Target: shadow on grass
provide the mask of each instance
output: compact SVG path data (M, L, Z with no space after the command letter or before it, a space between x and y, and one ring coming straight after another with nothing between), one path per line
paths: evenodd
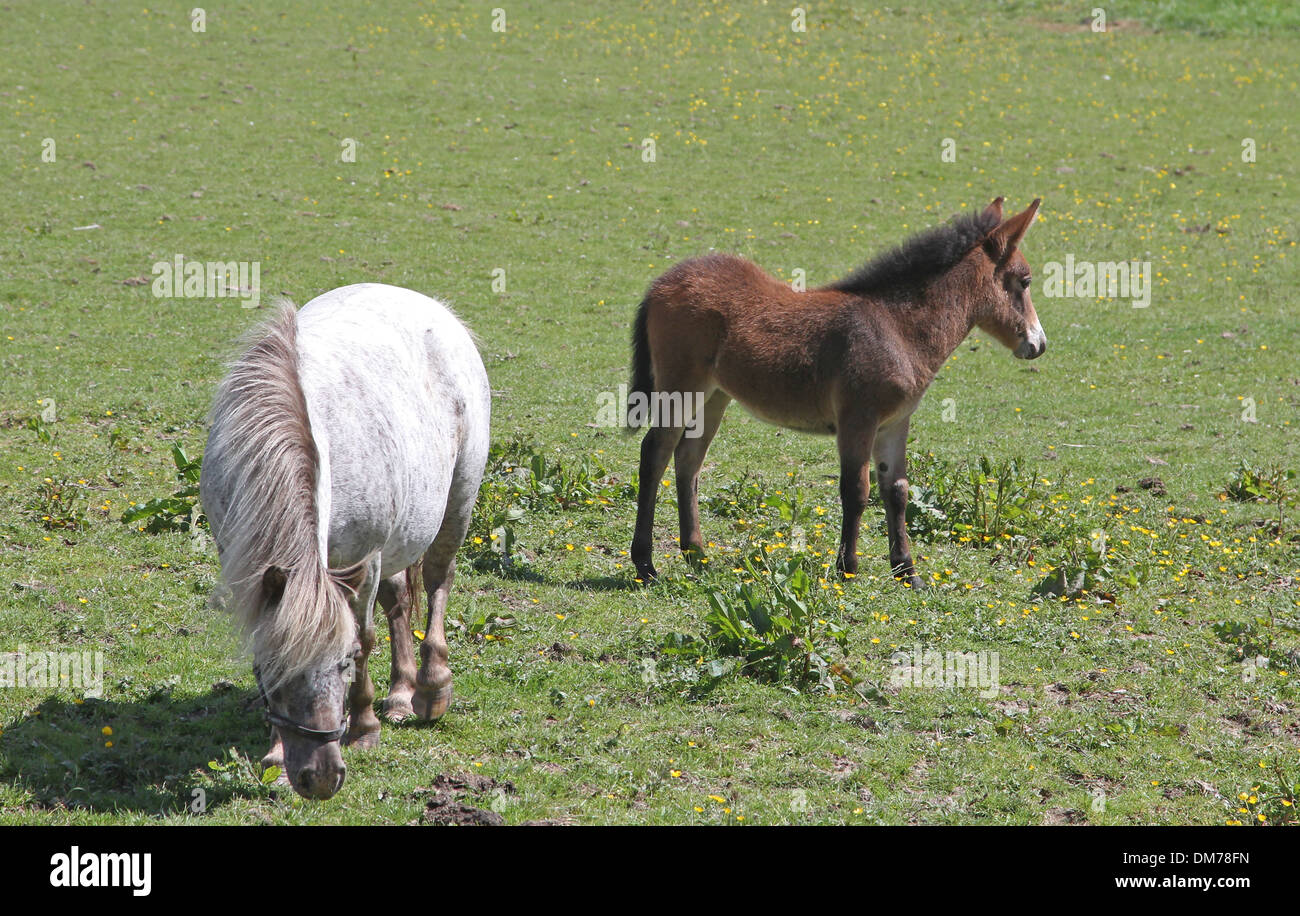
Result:
M568 583L564 583L564 587L573 590L599 592L629 592L636 591L646 588L644 584L625 577L609 576L601 576L576 580Z
M476 574L494 577L506 581L522 581L541 586L560 587L580 591L609 592L623 591L630 592L644 588L645 584L625 576L595 576L564 582L554 579L532 566L515 565L506 569L476 570Z
M186 699L164 694L141 700L86 700L79 704L57 695L46 698L34 713L4 728L0 741L0 781L32 796L31 807L45 809L77 809L111 813L125 811L158 817L189 812L195 788L203 788L207 812L235 797L263 797L270 791L258 785L249 771L247 779L210 770L209 761L230 761L226 752L232 748L255 762L268 749L270 732L250 690L228 689Z

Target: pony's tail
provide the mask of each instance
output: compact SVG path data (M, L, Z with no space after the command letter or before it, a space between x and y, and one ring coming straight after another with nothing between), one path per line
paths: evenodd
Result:
M417 597L420 593L422 582L423 558L421 558L407 568L405 572L405 577L409 601L411 606L412 620L419 605Z
M640 395L635 401L647 404L654 388L654 380L650 344L647 326L650 299L648 295L639 305L634 321L632 337L632 355L631 376L628 395L628 405L634 403L634 395ZM633 423L630 407L624 428L631 433L641 426L641 422Z

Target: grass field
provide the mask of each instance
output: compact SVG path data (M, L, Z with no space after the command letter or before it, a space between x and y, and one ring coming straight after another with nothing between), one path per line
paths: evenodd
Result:
M791 4L508 2L500 32L491 5L304 3L285 13L250 3L209 7L197 33L187 4L50 2L9 8L0 89L0 629L0 652L103 651L103 698L62 686L0 689L0 823L413 823L498 814L507 822L678 824L871 823L1292 824L1300 788L1300 508L1287 470L1300 470L1300 323L1295 319L1300 11L1294 4L1115 3L1105 32L1092 31L1089 3L806 4L806 32L792 31ZM407 286L447 300L477 333L493 387L495 457L452 601L455 704L436 726L385 726L379 750L347 753L348 782L336 798L315 804L260 779L266 737L249 664L227 619L208 604L219 566L202 532L121 520L128 510L179 489L172 446L201 455L211 394L237 337L262 316L235 299L155 297L151 266L178 256L259 263L262 302L281 292L300 304L329 288L369 280ZM676 557L673 488L659 502L658 584L637 588L628 560L638 439L594 424L599 397L626 381L630 317L648 282L676 261L714 249L748 255L779 277L829 283L906 236L1004 194L1013 212L1042 196L1042 213L1024 243L1050 351L1026 364L977 331L961 346L913 416L914 551L931 588L915 593L890 581L881 507L874 499L864 522L862 574L847 583L831 575L839 514L833 441L765 427L733 405L704 467L702 520L712 562L700 573ZM710 630L711 607L735 608L743 584L791 592L768 572L793 559L810 572L807 635L829 666L822 676L748 674ZM1066 260L1151 262L1150 306L1120 298L1045 296L1042 265ZM899 684L895 652L996 652L995 690ZM515 541L511 564L493 563L492 530ZM1052 575L1064 575L1067 599L1033 594Z

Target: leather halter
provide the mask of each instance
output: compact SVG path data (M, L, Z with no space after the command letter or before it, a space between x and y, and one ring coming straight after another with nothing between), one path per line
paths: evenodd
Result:
M253 669L260 697L266 708L265 713L267 720L272 726L308 739L327 743L340 740L348 729L347 691L344 692L340 725L334 729L316 729L308 727L276 713L272 710L269 698L264 688L260 672L260 667L255 664Z

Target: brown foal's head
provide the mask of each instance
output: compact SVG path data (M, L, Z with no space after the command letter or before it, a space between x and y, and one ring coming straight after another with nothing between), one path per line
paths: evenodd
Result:
M1041 199L1035 199L1023 212L1002 221L1002 206L1003 198L999 197L986 208L985 214L996 218L998 226L988 234L977 248L975 256L981 259L980 275L985 281L975 324L1012 350L1015 357L1022 359L1036 359L1046 351L1047 340L1031 300L1030 291L1031 269L1019 249L1020 241L1035 218Z

